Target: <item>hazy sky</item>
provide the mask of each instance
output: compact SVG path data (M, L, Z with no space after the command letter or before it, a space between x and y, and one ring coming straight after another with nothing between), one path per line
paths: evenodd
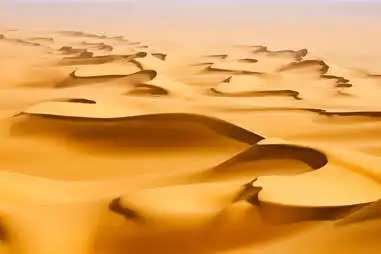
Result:
M381 0L0 0L0 22L5 24L16 25L26 20L30 25L49 25L49 23L60 22L68 26L74 26L87 23L101 22L112 25L117 23L125 25L134 24L156 24L175 25L195 23L206 25L215 24L242 24L249 25L254 22L299 22L304 23L309 20L325 21L329 24L333 20L343 22L360 22L381 17ZM67 17L76 17L75 19Z

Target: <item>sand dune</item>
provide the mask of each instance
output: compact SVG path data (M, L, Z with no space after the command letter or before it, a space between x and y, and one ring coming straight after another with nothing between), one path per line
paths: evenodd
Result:
M62 47L58 50L64 54L79 54L78 58L79 57L80 57L82 53L86 52L86 50L84 49L74 49L73 47L69 46L64 46Z
M293 62L286 66L282 67L279 71L283 71L298 70L306 68L308 68L307 71L310 67L312 70L310 71L316 71L316 69L322 74L326 74L329 68L329 67L324 61L318 60L306 60L298 62Z
M195 89L188 87L183 83L173 79L165 75L159 73L151 80L142 84L138 85L138 87L147 86L153 89L157 89L162 91L165 93L163 94L172 95L177 97L181 97L185 99L193 99L198 96Z
M65 66L69 66L88 65L93 65L102 64L115 61L116 60L120 60L129 57L129 55L109 55L99 56L95 56L90 51L87 57L83 57L83 55L78 57L66 57L60 60L59 59L58 65Z
M69 30L41 33L4 30L0 37L0 80L2 84L0 91L0 210L0 253L40 254L141 253L259 253L378 253L380 245L377 237L379 233L381 187L380 154L380 137L379 74L367 69L350 68L302 46L284 44L283 48L265 43L222 46L177 45L104 33Z
M302 64L297 62L302 60L307 54L307 50L303 49L294 51L292 50L268 51L265 46L262 51L262 48L254 51L248 50L243 52L237 53L232 52L231 55L227 54L213 55L209 55L206 57L206 61L211 63L209 70L212 71L228 71L235 72L258 73L262 73L273 72L277 70L281 70L286 67L290 65L292 66L296 64L299 66L306 66L307 63L310 64L308 60Z
M69 57L65 57L62 59L85 59L92 58L93 54L93 53L86 50L82 50L77 56ZM76 52L74 51L76 50L72 51L72 52Z
M78 37L82 37L95 38L104 39L108 37L105 35L98 35L90 33L88 33L80 31L60 31L57 33L67 36Z
M242 97L251 97L270 96L287 96L292 97L295 99L299 100L299 92L294 91L290 90L275 90L263 91L243 92L239 92L227 94L222 93L212 88L212 91L218 94L219 95L225 96Z
M152 53L152 55L160 59L161 60L165 61L167 56L166 54L162 53Z
M0 35L0 39L6 41L19 44L31 46L41 46L41 44L36 42L32 42L21 39L15 38L10 38L3 36L5 35Z
M142 69L138 68L135 64L125 61L115 61L113 62L100 65L85 67L78 68L73 74L75 78L89 78L93 77L112 76L125 76L127 75L138 71Z
M140 66L130 61L123 59L119 59L117 58L112 61L107 61L111 58L105 58L107 62L78 67L79 68L74 69L66 79L55 85L58 87L63 87L72 86L80 84L92 84L98 82L105 82L111 79L123 78L132 75L141 71Z
M35 41L51 42L54 42L54 38L52 37L34 37L30 38L30 40Z
M29 115L44 116L51 117L62 118L62 120L76 118L83 119L86 123L86 119L91 124L91 119L96 119L105 120L120 122L128 121L130 116L132 120L138 120L140 119L149 121L162 122L173 119L177 119L187 121L199 122L206 127L214 132L222 134L248 144L252 144L262 139L262 137L258 135L224 121L200 115L184 114L175 113L169 114L150 114L146 115L132 114L127 111L123 113L123 109L111 104L110 106L100 104L100 107L96 101L80 98L82 99L73 99L57 102L49 102L38 104L24 111L23 114ZM114 114L102 115L101 109L109 106L110 111L115 110ZM33 116L31 120L33 126ZM74 112L70 110L75 109Z
M108 45L102 42L98 43L85 42L85 41L81 43L84 45L89 47L87 48L99 50L112 51L113 49L114 48L110 45Z

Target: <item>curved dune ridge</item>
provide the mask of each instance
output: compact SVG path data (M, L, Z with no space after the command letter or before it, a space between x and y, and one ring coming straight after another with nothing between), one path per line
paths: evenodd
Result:
M163 53L152 53L152 55L160 59L161 60L165 61L167 57L167 55Z
M141 88L150 88L157 91L161 91L162 94L168 95L172 95L177 97L181 97L185 99L193 99L199 97L199 96L200 95L196 94L196 90L186 86L185 84L179 81L173 79L165 75L160 73L156 73L155 77L153 79L143 83L138 84L135 86L135 90Z
M62 58L64 60L70 60L83 59L92 58L94 54L86 49L77 49L70 46L62 46L58 51L65 55L69 55Z
M293 62L286 66L285 66L278 70L281 71L285 71L296 70L306 68L312 68L314 71L315 67L321 74L326 74L329 68L329 67L324 61L320 60L305 60L303 61L297 62Z
M132 89L146 87L157 89L166 90L155 85L158 80L158 72L152 69L145 69L141 63L133 59L146 56L146 54L139 53L122 59L117 59L106 63L95 65L91 65L84 67L80 67L70 73L69 77L65 80L57 85L57 87L71 86L81 84L93 84L96 82L105 82L116 79L119 81L114 85L125 86L124 91L127 92ZM168 81L170 82L164 86L170 85L170 83L174 83L174 81ZM163 85L160 82L159 85Z
M106 61L111 59L106 58L105 62L97 64L93 64L77 68L71 72L68 78L56 85L58 87L64 87L76 85L81 84L91 84L95 82L103 82L107 81L111 79L116 79L125 78L125 80L133 76L141 76L145 74L153 78L157 75L155 74L145 72L141 72L142 68L140 64L133 61L131 61L129 57L120 59L115 58L111 61Z
M134 89L128 92L129 95L146 95L148 92L148 95L169 95L169 91L168 91L165 89L157 86L146 84L139 84L135 85Z
M264 53L271 56L283 56L288 57L290 56L296 60L300 60L308 54L308 50L306 48L295 50L289 50L291 49L283 50L269 50L267 46L257 45L253 45L255 46L239 46L245 48L256 54Z
M93 38L104 39L108 37L105 35L98 35L90 33L88 33L80 31L59 31L58 33L63 35L65 36L80 37L84 37Z
M87 57L82 55L82 57L78 56L74 57L64 57L63 59L59 60L58 65L65 66L69 66L88 65L93 65L102 64L115 61L116 60L126 59L127 58L131 56L129 55L114 55L94 56L93 52L89 52L87 53L91 53L87 55Z
M236 76L232 76L225 80L216 87L210 89L216 96L233 97L252 97L275 96L283 96L290 97L296 100L301 100L300 92L288 89L284 89L280 88L276 89L268 87L273 81L262 75L258 76L253 75L251 76Z
M288 96L293 98L300 101L299 92L294 91L290 90L278 90L260 91L242 92L238 92L225 94L214 88L211 88L211 91L215 93L219 96L223 96L242 97L251 97L270 96Z
M278 50L272 51L263 46L259 46L257 47L247 47L245 51L238 54L235 51L230 54L224 54L206 55L207 63L209 63L208 70L211 71L220 71L237 73L262 73L273 72L279 70L281 70L289 65L291 66L287 68L292 68L292 65L298 64L298 67L302 65L299 64L308 53L307 49L293 50ZM304 67L311 60L305 60Z
M23 45L32 46L41 46L41 44L37 42L32 42L25 40L17 38L9 38L6 36L2 34L0 35L0 39L8 42L15 43Z
M80 54L84 52L85 51L87 50L83 49L74 49L73 47L69 46L64 46L60 48L59 51L63 52L65 54L78 54L76 53Z
M104 42L94 43L83 41L82 43L83 45L88 47L90 49L102 50L109 51L113 51L113 47L110 45L105 44Z
M306 48L278 48L261 45L240 45L203 47L184 46L103 33L91 33L84 31L58 31L41 34L5 29L0 36L0 66L4 72L0 73L0 187L0 254L57 254L186 253L248 253L253 254L298 253L379 253L381 183L380 136L379 75L366 69L361 70L338 65L333 58L312 56Z
M326 155L316 150L307 147L305 148L296 146L286 145L256 145L227 161L215 168L215 170L221 170L222 168L226 168L237 163L242 163L249 160L265 159L269 158L276 159L294 159L299 160L303 162L313 169L318 169L322 167L328 163L328 158L327 160Z
M207 127L215 131L249 144L253 144L262 139L262 137L249 131L224 121L217 119L201 115L177 113L157 114L159 113L143 114L139 113L139 109L137 107L134 112L108 102L97 102L93 100L84 98L73 98L71 99L61 99L55 102L46 102L35 105L23 111L22 114L37 116L51 117L64 120L66 119L70 120L81 119L86 120L107 120L119 122L127 121L130 117L132 120L137 119L157 121L162 121L182 119L191 121L200 122ZM105 111L103 110L109 106L109 111Z
M300 93L296 91L292 90L283 89L271 90L271 88L267 88L262 91L262 87L266 82L266 77L260 76L246 76L248 77L240 76L231 76L215 88L211 88L211 92L217 96L234 97L250 97L273 96L286 96L291 97L297 100L300 100Z
M54 38L52 37L32 37L28 40L37 41L50 42L54 42Z
M133 63L128 62L123 60L121 61L116 61L109 63L107 63L100 65L85 67L81 67L75 70L71 75L75 78L82 78L105 77L123 77L130 74L141 70L141 68L140 68Z

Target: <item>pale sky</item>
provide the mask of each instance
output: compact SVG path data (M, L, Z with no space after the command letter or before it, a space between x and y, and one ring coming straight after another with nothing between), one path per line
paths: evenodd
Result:
M372 22L376 18L381 17L381 0L0 0L0 23L15 24L25 20L29 23L49 24L45 21L54 22L64 21L68 25L73 25L79 23L92 23L102 21L103 23L136 24L150 23L154 24L163 23L164 25L195 22L206 24L214 23L218 24L233 23L249 24L253 22L267 22L271 21L292 22L300 22L304 23L309 20L318 20L330 22L334 21L347 22ZM109 8L104 8L106 3L110 3ZM75 15L75 20L67 18ZM354 13L357 18L352 18Z

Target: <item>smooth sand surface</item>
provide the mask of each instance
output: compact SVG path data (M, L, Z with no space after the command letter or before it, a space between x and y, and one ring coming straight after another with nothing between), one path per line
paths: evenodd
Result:
M193 33L183 31L184 38L174 31L168 41L154 29L135 32L133 39L121 29L120 33L66 30L1 29L0 50L0 253L37 254L207 253L294 254L379 253L381 228L381 141L380 75L375 64L379 58L376 53L358 61L360 53L370 49L360 47L349 39L341 46L334 43L334 29L322 36L321 45L306 27L303 33L269 31L265 33L273 44L265 45L262 39L255 44L231 42L243 31L229 32L227 26L218 43L200 43ZM329 54L330 47L345 50L344 58ZM366 33L359 28L351 27L351 33Z

